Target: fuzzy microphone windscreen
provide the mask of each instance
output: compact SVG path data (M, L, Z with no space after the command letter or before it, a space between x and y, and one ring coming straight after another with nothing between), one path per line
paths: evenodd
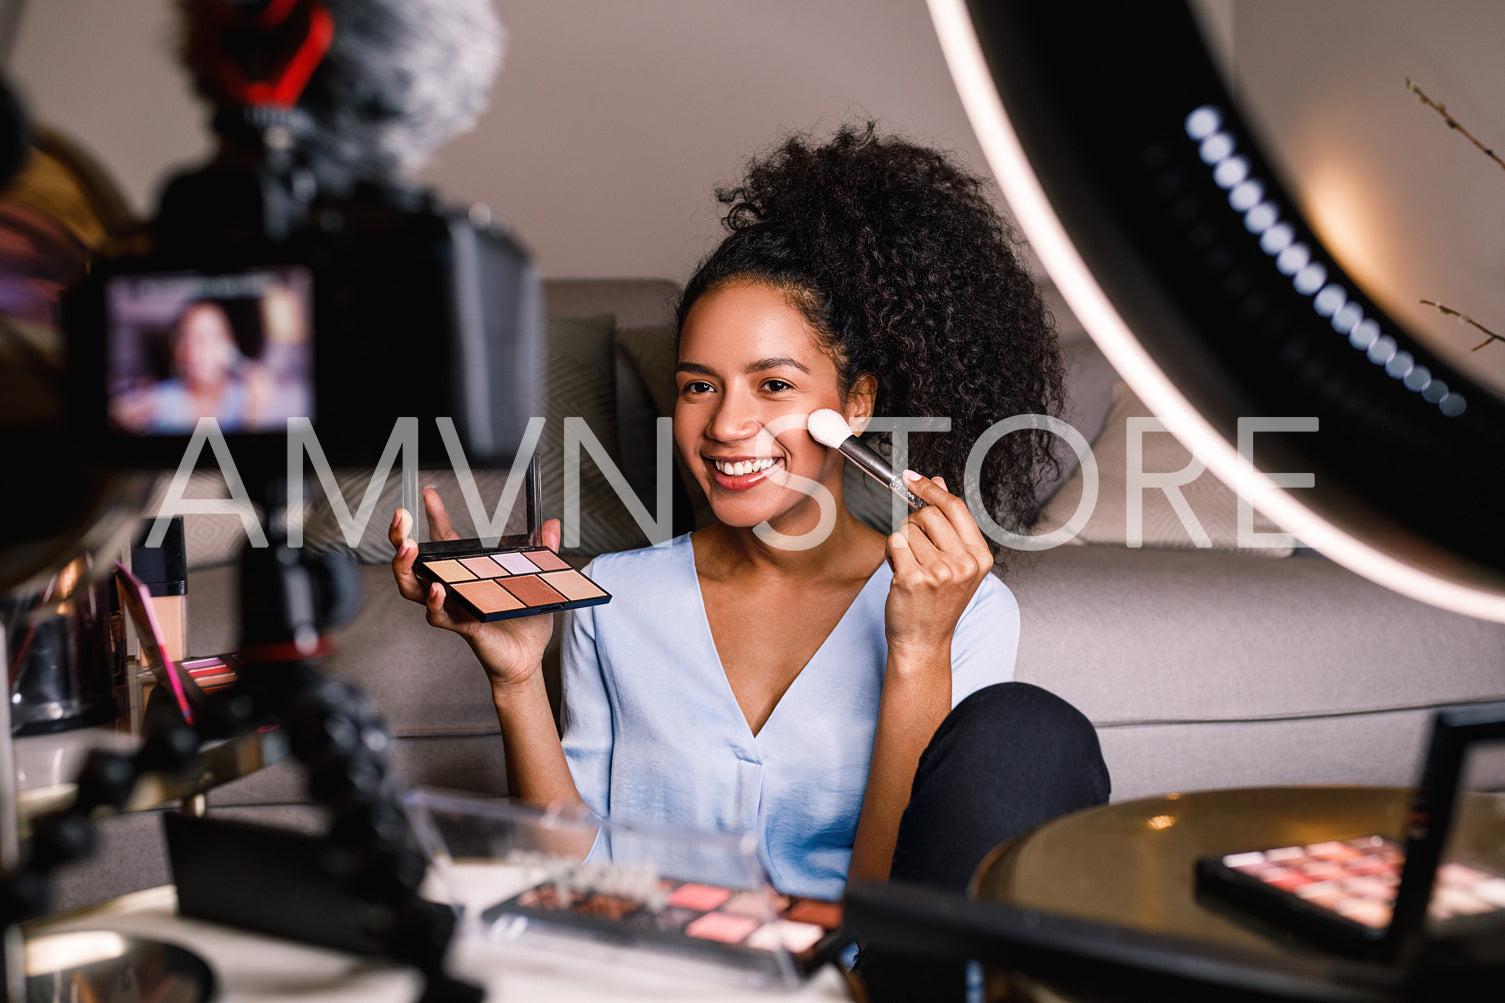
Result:
M321 0L335 22L332 44L297 104L311 116L315 133L304 146L315 159L327 158L357 175L370 176L415 169L441 144L472 127L488 104L491 87L505 51L505 33L490 0ZM204 0L184 0L180 55L194 78L196 90L213 103L218 100L203 53L193 52L191 23Z

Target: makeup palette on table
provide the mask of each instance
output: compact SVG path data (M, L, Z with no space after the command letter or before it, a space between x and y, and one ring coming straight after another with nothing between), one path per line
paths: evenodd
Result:
M1267 888L1281 894L1291 906L1342 918L1369 930L1382 931L1390 924L1405 857L1403 848L1395 841L1376 835L1224 855L1219 863L1233 877L1259 889ZM1505 911L1505 876L1450 861L1439 867L1427 912L1436 922Z
M480 539L420 543L413 573L421 580L442 583L448 595L478 621L491 621L560 611L607 603L612 596L546 547L486 547Z
M707 960L757 967L784 952L803 976L835 957L850 939L841 934L841 907L835 902L782 895L768 888L740 891L714 884L664 879L650 895L626 894L619 888L603 892L571 882L544 882L484 912L483 921L494 922L510 914L564 927L629 946L649 946L693 953Z
M825 962L837 958L852 942L843 931L843 909L838 902L782 894L773 887L758 855L757 840L748 833L696 831L601 818L587 811L558 808L549 810L456 792L415 789L403 795L409 821L432 866L424 895L451 904L464 927L490 942L567 953L583 962L591 956L729 985L794 991Z
M1197 890L1224 900L1272 926L1307 937L1335 951L1383 960L1410 959L1425 951L1454 952L1461 958L1505 957L1505 785L1505 702L1444 708L1434 713L1426 756L1405 817L1403 841L1380 834L1334 834L1332 838L1202 857L1196 864Z

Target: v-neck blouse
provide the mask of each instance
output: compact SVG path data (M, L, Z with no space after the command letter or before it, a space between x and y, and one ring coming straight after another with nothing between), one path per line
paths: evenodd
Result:
M602 817L690 830L756 834L759 855L775 887L788 894L838 899L843 890L868 775L886 658L884 610L892 573L886 562L879 567L754 736L733 692L714 646L694 564L693 546L688 533L661 547L604 555L586 567L586 574L614 596L609 603L567 613L562 648L565 753L578 791L589 808ZM952 706L983 686L1012 679L1019 633L1019 613L1013 595L996 576L987 576L967 607L952 638Z

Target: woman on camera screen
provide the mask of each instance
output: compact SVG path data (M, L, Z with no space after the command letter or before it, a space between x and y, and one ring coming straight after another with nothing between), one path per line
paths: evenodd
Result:
M391 529L396 579L405 597L426 604L429 623L462 634L488 672L505 741L510 792L534 804L580 804L602 816L702 830L753 832L774 886L784 893L838 899L847 879L901 877L960 889L989 847L1025 827L1107 798L1107 778L1090 724L1074 709L1034 686L1012 682L1020 621L1015 599L993 570L996 554L963 500L963 476L973 443L994 423L1011 415L1060 412L1062 367L1050 322L981 181L935 150L878 134L870 124L818 144L797 136L751 164L741 184L717 192L730 233L691 277L678 307L677 401L673 420L676 449L709 501L716 523L660 546L598 557L585 572L615 597L610 603L569 613L563 639L564 735L556 734L540 670L552 625L548 616L481 624L446 605L443 587L415 579L411 514L398 510ZM948 418L951 431L912 434L907 487L926 503L886 536L858 521L843 504L843 455L810 437L805 418L829 407L860 432L876 416ZM1046 432L1026 430L1001 437L990 449L971 493L1000 525L1023 530L1035 516L1034 489L1053 464ZM451 535L438 495L424 495L435 537ZM559 523L549 522L545 541L558 548Z

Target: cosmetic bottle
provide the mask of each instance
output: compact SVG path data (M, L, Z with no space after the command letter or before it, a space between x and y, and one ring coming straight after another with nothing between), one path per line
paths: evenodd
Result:
M144 523L141 534L131 551L131 570L147 586L163 636L164 654L175 662L181 662L186 656L188 648L186 608L187 566L183 521L181 517L174 517L158 547L150 547L145 544L153 522ZM139 639L136 658L140 661Z

